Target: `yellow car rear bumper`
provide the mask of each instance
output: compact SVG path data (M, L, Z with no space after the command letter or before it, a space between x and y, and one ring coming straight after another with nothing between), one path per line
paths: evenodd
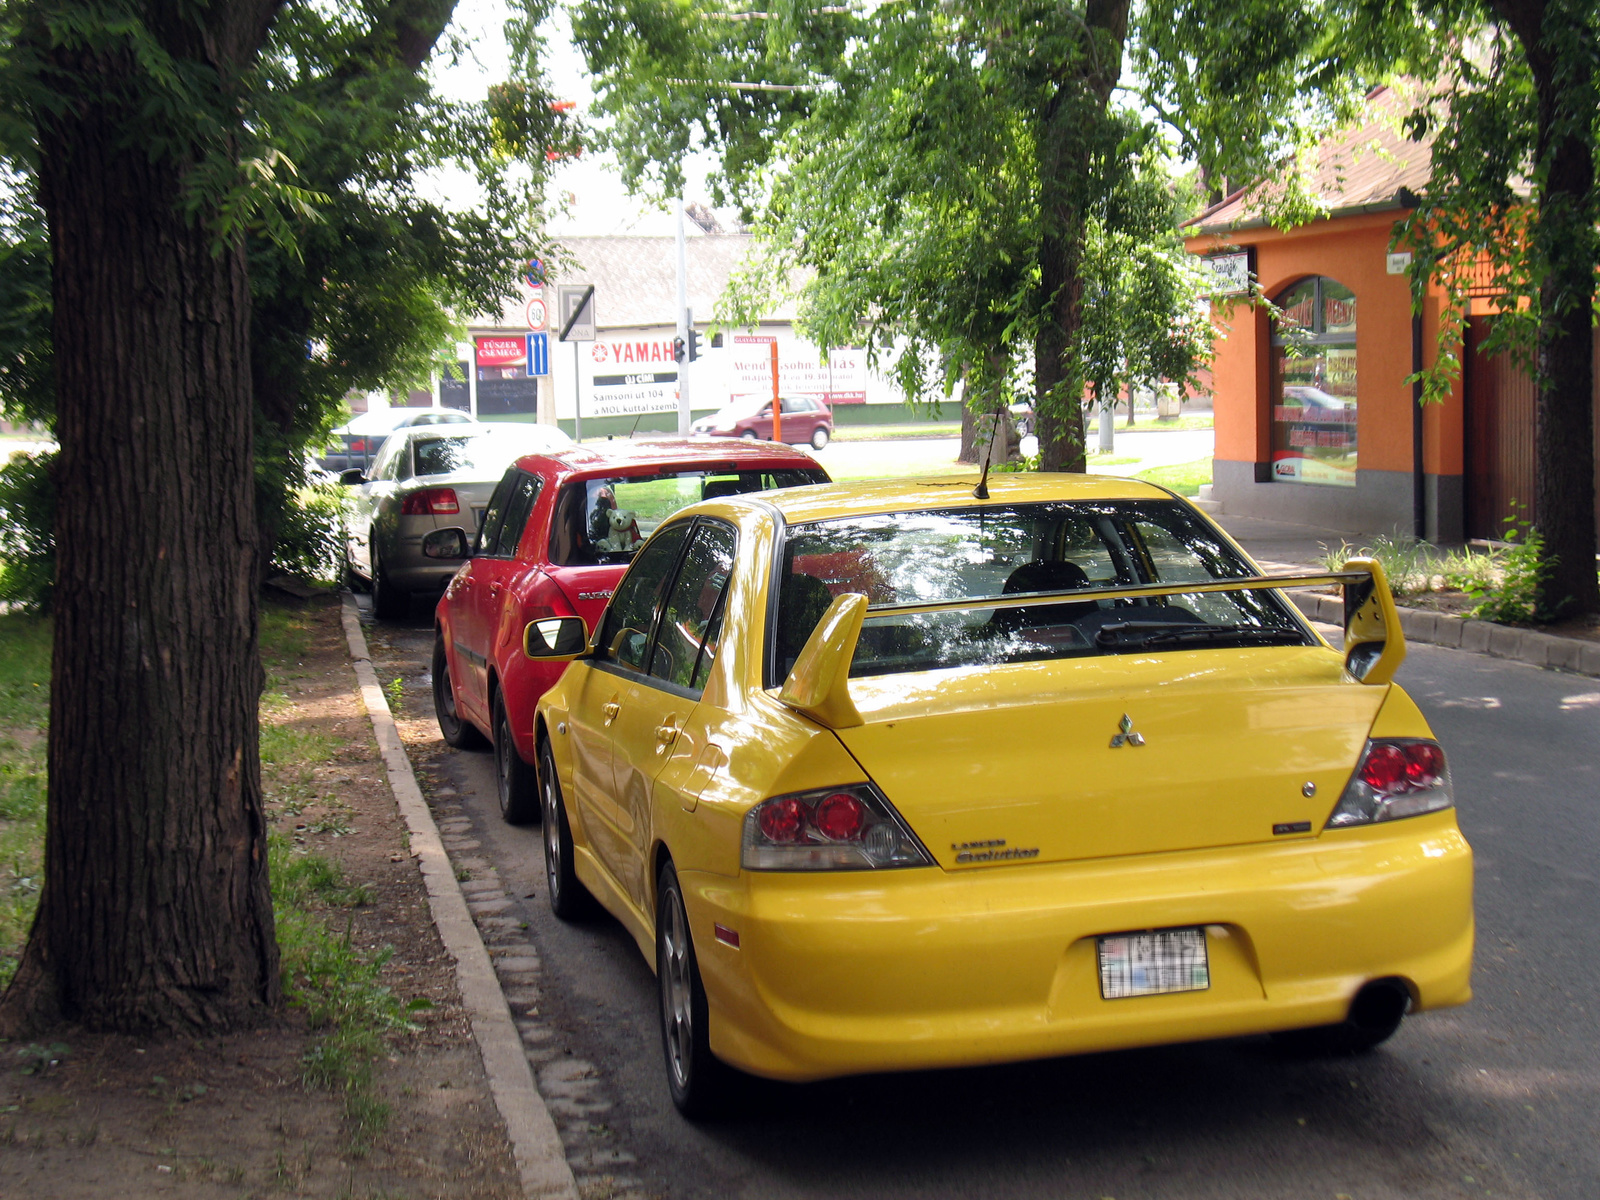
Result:
M1376 978L1400 977L1412 992L1414 1012L1468 1001L1474 936L1472 854L1450 811L1388 825L1334 832L1292 842L1080 862L972 869L818 873L682 873L695 943L710 1005L712 1049L727 1062L763 1076L795 1080L877 1071L987 1063L1265 1032L1340 1022L1361 985ZM1212 986L1204 991L1106 1001L1100 997L1096 935L1183 926L1206 926Z

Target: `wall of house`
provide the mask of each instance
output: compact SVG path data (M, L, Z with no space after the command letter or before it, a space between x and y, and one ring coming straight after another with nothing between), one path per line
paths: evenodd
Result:
M1276 519L1357 533L1410 532L1413 526L1412 415L1412 324L1408 276L1389 273L1387 259L1396 211L1317 221L1286 233L1273 229L1244 230L1227 237L1190 238L1189 248L1199 254L1230 245L1254 247L1259 288L1270 298L1300 279L1322 274L1353 290L1357 299L1357 468L1354 488L1271 479L1270 320L1265 310L1240 303L1216 303L1213 314L1219 331L1214 368L1216 428L1213 495L1227 513ZM1449 399L1424 411L1424 460L1429 539L1447 543L1462 539L1462 407L1459 383ZM1439 299L1431 296L1423 314L1424 362L1433 362Z

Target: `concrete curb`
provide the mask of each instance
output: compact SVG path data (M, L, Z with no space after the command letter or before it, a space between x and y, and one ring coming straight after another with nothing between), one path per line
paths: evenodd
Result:
M457 986L480 1052L496 1107L502 1116L527 1198L578 1200L579 1192L554 1123L537 1088L522 1043L498 979L419 786L373 667L353 596L342 596L342 621L364 705L368 712L396 802L409 832L411 853L423 875L434 925L455 963Z
M1401 627L1407 641L1456 648L1545 668L1554 668L1592 677L1600 677L1600 643L1424 610L1399 607ZM1286 592L1308 619L1339 625L1344 622L1342 598L1304 589L1293 589Z

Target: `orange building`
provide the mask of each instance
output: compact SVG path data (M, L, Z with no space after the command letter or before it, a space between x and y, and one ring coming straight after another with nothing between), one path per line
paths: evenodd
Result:
M1429 176L1428 147L1403 140L1396 130L1405 103L1387 88L1371 94L1369 123L1323 145L1311 182L1328 207L1328 216L1283 232L1263 217L1264 186L1235 192L1194 219L1187 244L1194 254L1230 259L1242 285L1246 266L1254 288L1283 311L1280 320L1240 297L1212 301L1219 334L1214 365L1216 445L1211 496L1225 512L1363 532L1416 532L1435 542L1459 542L1468 531L1461 382L1443 403L1417 407L1408 375L1433 360L1440 297L1431 294L1420 318L1412 315L1406 256L1390 252L1394 229Z

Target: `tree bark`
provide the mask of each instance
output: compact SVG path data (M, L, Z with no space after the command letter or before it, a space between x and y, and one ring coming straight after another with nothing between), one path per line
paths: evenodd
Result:
M38 112L41 195L51 235L58 440L57 568L44 881L39 909L19 970L0 1007L0 1030L13 1035L62 1018L105 1030L210 1030L246 1024L276 1001L279 984L258 756L257 709L262 680L258 654L248 275L238 240L214 249L215 232L179 211L180 191L199 149L152 149L138 64L129 50L51 45L35 30L63 104ZM152 2L143 12L147 28L166 50L195 71L214 71L220 98L265 37L275 1L200 8Z
M1574 9L1558 0L1494 0L1492 7L1517 36L1529 64L1537 97L1536 162L1545 165L1531 250L1542 272L1536 361L1536 504L1549 570L1540 587L1538 609L1547 619L1600 610L1600 584L1597 580L1593 432L1593 377L1594 229L1597 205L1594 155L1588 132L1594 116L1584 105L1594 81L1595 41L1586 8Z
M1081 273L1087 203L1091 200L1093 168L1090 159L1111 93L1119 78L1129 10L1128 0L1089 0L1086 10L1086 35L1077 61L1070 65L1045 112L1038 140L1042 237L1039 258L1044 309L1035 342L1036 425L1043 471L1084 472L1086 453L1082 405L1085 380L1076 347L1082 320L1083 283Z

